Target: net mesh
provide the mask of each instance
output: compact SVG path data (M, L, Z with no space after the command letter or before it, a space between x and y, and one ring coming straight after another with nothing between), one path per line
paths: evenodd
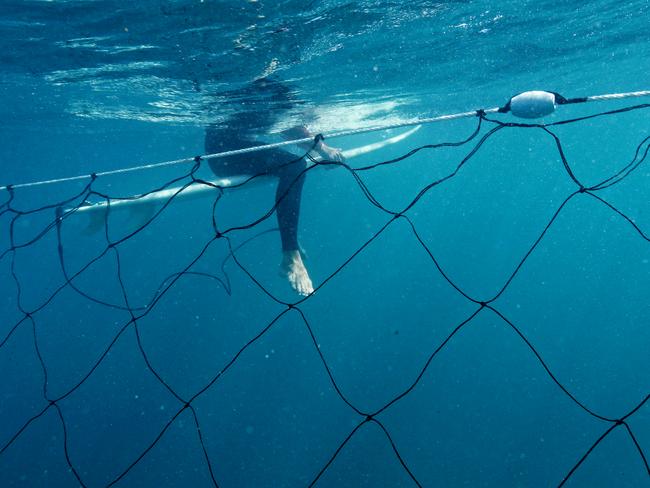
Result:
M544 124L524 124L478 111L474 120L449 127L449 131L470 130L458 140L420 145L390 159L356 164L316 160L305 172L320 172L307 191L302 225L314 262L315 294L298 299L280 286L274 271L278 236L273 222L274 198L257 198L259 174L234 188L219 188L200 176L206 162L198 156L191 169L136 197L118 196L95 175L75 191L7 188L0 212L3 232L0 349L3 373L0 460L7 484L46 484L63 465L60 483L85 486L176 485L193 478L217 486L377 485L388 480L420 486L483 482L488 485L511 485L518 479L560 486L578 477L588 459L597 458L607 442L614 442L629 463L619 471L642 471L641 479L650 480L647 452L647 354L626 352L630 344L648 348L643 302L643 269L638 260L650 240L635 202L646 201L647 191L632 182L648 176L640 169L650 149L642 117L650 106L643 103ZM110 210L121 199L139 199L168 188L176 189L161 205L124 216ZM619 247L579 260L589 238L614 227ZM571 362L571 353L592 348L589 358L603 358L593 341L617 343L620 356L603 362ZM613 303L593 304L591 298L606 292L597 283L614 280L622 296L624 320ZM83 208L89 201L107 204L99 226L83 228ZM173 203L186 189L200 185L212 187L203 204ZM318 194L342 202L333 227L313 229L328 212ZM597 263L612 255L620 277L598 275ZM536 447L528 458L512 441L515 431ZM565 302L554 302L574 276L580 276ZM616 145L605 128L623 124ZM565 276L548 276L546 266L564 270ZM378 466L377 459L397 461L393 467ZM641 296L626 296L624 288L632 288ZM563 449L544 450L544 441ZM561 239L574 230L573 241Z

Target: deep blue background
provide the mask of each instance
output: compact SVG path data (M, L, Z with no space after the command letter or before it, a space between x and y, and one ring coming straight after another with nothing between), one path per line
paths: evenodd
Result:
M314 131L328 132L503 104L524 89L549 88L570 97L648 88L647 2L493 2L237 2L233 1L51 2L9 0L0 5L1 78L0 185L109 170L201 154L204 123L228 123L228 116L247 102L227 98L228 91L246 85L273 62L277 72L315 112ZM555 486L609 425L586 414L556 386L523 340L497 315L484 309L439 353L413 392L379 416L404 460L423 486ZM638 404L650 390L649 247L629 223L590 196L572 199L494 306L520 329L562 384L591 410L616 419ZM301 306L339 389L360 411L375 411L411 385L436 347L477 308L446 283L405 222L397 221ZM289 311L194 404L219 486L306 486L350 432L362 419L336 394L301 315ZM552 137L538 129L506 129L493 136L457 176L426 194L407 214L449 278L473 298L488 300L498 293L563 201L576 188L564 170ZM283 311L232 260L224 267L232 283L232 297L214 280L194 275L182 277L138 324L141 342L153 369L183 398L201 389L244 345ZM82 386L59 403L66 425L70 460L87 486L105 486L134 462L181 406L147 368L130 325ZM320 285L390 218L371 205L347 171L310 172L304 191L300 232L313 280ZM47 369L47 394L54 399L82 380L129 318L129 313L94 304L67 287L33 317L40 350ZM120 245L121 274L132 307L146 305L166 277L185 268L211 238L211 199L172 205L141 233ZM574 172L585 185L598 183L629 162L648 129L647 109L555 128ZM34 244L0 259L0 339L4 338L26 311L40 306L63 283L54 231ZM62 423L52 407L0 455L0 486L77 486L64 457ZM21 324L0 350L0 449L30 417L48 405L43 398L44 377L34 347L32 322ZM156 445L118 485L125 486L211 486L193 418L184 411ZM412 486L384 434L375 424L362 426L322 477L318 486ZM382 205L400 210L429 182L450 172L470 148L423 151L399 164L361 174ZM570 486L645 486L649 476L629 436L619 427L598 447L572 478ZM277 274L280 252L278 233L269 233L239 250L239 261L270 292L286 301L297 299ZM599 193L646 231L650 229L649 170L643 164L621 184ZM249 223L272 206L273 185L257 185L225 195L216 212L222 228ZM418 145L461 140L474 130L476 119L427 126L401 144L351 161L355 167L397 156ZM106 246L103 234L85 234L82 216L72 216L63 223L64 256L68 269L75 272ZM103 300L124 304L111 251L74 282L81 290ZM181 167L97 179L94 188L118 196L151 189L188 171ZM61 201L79 192L85 182L16 190L14 208L25 210ZM52 209L18 219L13 226L16 243L24 242L54 218ZM638 104L640 100L561 107L547 122ZM650 408L647 404L628 421L645 453L650 450ZM218 275L227 247L217 240L192 269ZM344 148L379 140L387 134L377 133L331 141ZM0 216L0 253L9 247L10 213ZM113 239L131 232L127 218L116 216L109 227ZM273 217L253 229L232 234L234 245L275 224Z

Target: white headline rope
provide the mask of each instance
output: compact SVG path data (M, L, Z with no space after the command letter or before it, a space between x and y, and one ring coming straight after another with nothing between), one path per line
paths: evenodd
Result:
M324 139L329 139L399 128L409 127L426 124L472 117L477 116L477 110L472 111L419 119L411 121L339 132L323 135ZM201 160L207 160L267 150L290 145L310 143L314 141L313 136L304 138L245 148L200 156ZM176 160L142 165L126 168L95 173L94 177L101 177L182 164L193 163L197 160L195 156ZM89 179L93 178L92 174L74 176L12 185L0 186L0 190L23 188ZM595 101L600 101L650 96L650 90L632 92L600 95L585 97L580 103ZM501 109L497 108L483 109L484 114L497 113Z

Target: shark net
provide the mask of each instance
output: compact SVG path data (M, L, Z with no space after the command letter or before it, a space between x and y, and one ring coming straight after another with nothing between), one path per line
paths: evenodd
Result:
M567 100L555 95L563 113L548 123L525 122L507 113L522 109L511 101L505 107L418 121L424 128L416 135L381 151L344 162L313 161L303 196L302 237L316 291L305 298L294 295L276 274L279 246L272 189L256 184L259 174L225 186L204 176L210 155L104 174L3 187L0 208L0 470L4 486L480 486L583 485L636 486L650 481L647 453L650 448L648 291L650 246L647 104L631 105L627 99L639 94ZM133 180L123 173L154 167L160 179ZM359 134L346 133L341 145L351 144Z

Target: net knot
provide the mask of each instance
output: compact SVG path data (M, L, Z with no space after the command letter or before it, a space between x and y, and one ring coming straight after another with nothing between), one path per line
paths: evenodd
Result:
M198 155L193 158L193 159L196 163L200 163L203 159L202 156Z
M91 173L90 176L91 182L96 180L97 178L97 173L95 172Z
M324 141L324 137L322 133L318 133L314 138L314 145L316 146L323 141Z
M580 186L579 190L577 191L580 193L584 193L588 190L583 186Z
M367 414L365 418L365 422L370 422L374 421L374 416L371 414Z

